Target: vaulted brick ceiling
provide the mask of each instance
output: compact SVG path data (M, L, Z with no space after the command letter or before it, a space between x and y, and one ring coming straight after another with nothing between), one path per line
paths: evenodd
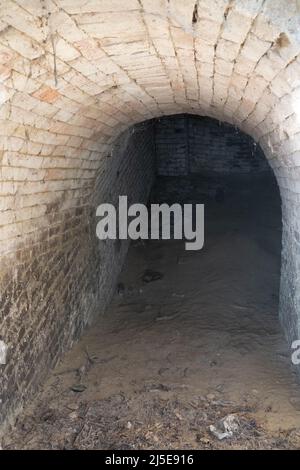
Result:
M113 138L133 123L166 114L187 112L210 116L235 124L259 141L281 181L282 188L286 188L291 168L299 165L300 99L300 62L299 1L269 0L198 0L125 0L121 2L112 0L3 0L1 4L0 40L2 196L1 202L2 222L8 227L0 229L1 250L10 250L14 245L12 239L25 232L21 221L42 218L57 191L82 187L80 182L91 183ZM34 204L31 195L43 192L40 205L37 197ZM300 183L293 180L292 186L298 188Z

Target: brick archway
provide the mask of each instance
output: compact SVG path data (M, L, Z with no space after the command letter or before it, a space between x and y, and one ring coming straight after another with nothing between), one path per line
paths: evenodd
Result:
M7 365L3 369L0 384L2 399L1 422L10 416L33 391L46 372L80 333L93 314L100 300L103 309L109 300L118 268L105 271L112 258L121 259L125 251L107 252L97 245L93 237L94 219L93 203L109 191L113 194L119 190L115 177L122 172L122 189L134 188L135 197L139 197L151 179L147 171L150 161L145 158L143 175L135 170L134 153L125 160L114 155L126 145L126 132L117 151L113 145L115 138L132 125L159 116L181 113L188 113L211 117L233 124L259 142L276 175L282 197L283 237L280 316L289 340L299 337L300 288L299 284L300 98L300 70L299 1L251 0L170 1L156 0L97 1L93 0L10 0L1 3L0 39L1 167L1 312L0 316L1 336L9 348ZM142 143L145 157L151 152L151 144ZM102 259L100 264L96 262L95 254Z

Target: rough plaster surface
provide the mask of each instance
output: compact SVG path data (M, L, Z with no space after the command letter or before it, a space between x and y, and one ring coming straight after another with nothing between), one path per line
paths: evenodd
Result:
M189 113L208 116L233 124L259 142L277 178L283 203L283 244L280 317L290 340L299 337L300 188L300 67L299 0L269 0L67 0L1 0L0 5L0 151L1 165L0 208L1 291L0 337L8 346L7 364L1 367L1 421L11 414L35 388L39 380L80 332L101 297L104 306L109 286L118 261L111 261L109 271L95 259L95 253L107 251L98 245L90 228L94 222L93 205L96 198L101 199L101 188L97 184L107 171L106 185L114 191L113 177L107 166L113 142L120 133L136 123L155 117L178 113ZM124 170L131 190L136 177L131 175L124 155ZM105 289L97 290L101 282Z

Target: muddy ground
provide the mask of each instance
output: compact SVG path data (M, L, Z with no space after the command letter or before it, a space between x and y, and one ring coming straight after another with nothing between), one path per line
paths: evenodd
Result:
M278 320L278 297L280 266L281 228L280 200L276 185L270 177L253 180L247 177L214 179L196 176L187 178L159 178L153 191L152 200L156 202L192 202L205 203L205 247L199 252L185 251L183 241L133 241L112 303L105 315L100 317L50 375L34 402L20 416L15 426L2 442L4 449L171 449L291 449L300 447L300 386L291 362L291 352L283 337ZM209 426L223 429L220 420L233 414L235 426L231 435L219 440Z

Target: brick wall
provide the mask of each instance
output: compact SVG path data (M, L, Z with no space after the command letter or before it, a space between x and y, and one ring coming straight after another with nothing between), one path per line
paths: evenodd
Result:
M128 247L128 241L99 241L96 236L96 207L103 202L117 202L118 196L124 194L128 195L131 201L146 202L151 186L154 173L154 141L151 121L146 125L138 125L123 133L105 155L95 183L92 202L83 197L72 209L58 211L54 205L48 212L49 225L26 246L20 245L13 258L4 256L1 261L5 263L6 269L1 280L0 317L0 337L8 346L7 365L1 366L0 391L1 400L0 415L0 425L8 417L22 407L24 399L28 399L35 391L38 383L84 329L97 315L101 315L110 299Z
M208 118L186 115L178 115L159 119L155 125L155 134L157 169L157 174L167 176L186 175L190 173L200 173L205 174L215 172L226 174L231 173L240 174L259 173L271 170L259 145L254 142L252 138L231 125Z
M187 175L189 171L189 161L188 157L189 151L187 126L190 119L183 115L178 116L162 118L155 121L155 135L156 157L156 170L158 175L167 176Z

